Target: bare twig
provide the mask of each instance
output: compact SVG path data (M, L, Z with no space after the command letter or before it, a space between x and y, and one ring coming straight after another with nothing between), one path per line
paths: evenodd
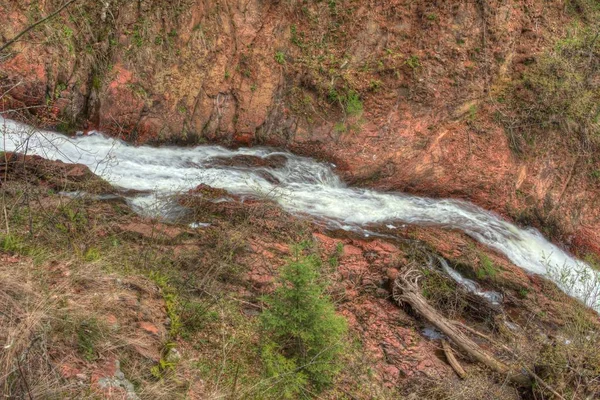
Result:
M24 35L36 27L40 25L54 17L60 13L72 4L78 0L70 0L57 10L53 13L38 21L28 27L22 31L13 38L0 47L0 52L4 51L8 47L13 44Z
M449 363L454 370L461 379L465 379L467 375L465 370L462 367L454 355L452 350L447 340L443 339L442 342L442 346L446 357Z

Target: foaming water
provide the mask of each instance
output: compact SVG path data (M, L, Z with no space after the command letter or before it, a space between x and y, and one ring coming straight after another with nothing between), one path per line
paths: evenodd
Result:
M94 172L120 188L153 193L132 199L132 205L140 211L148 210L157 203L152 200L195 187L203 183L239 195L271 198L289 212L306 214L352 228L362 228L372 224L406 223L460 230L485 245L503 254L516 265L529 272L544 275L555 281L562 290L600 312L600 274L548 241L536 230L519 228L496 215L467 202L458 200L425 198L396 193L382 193L367 189L347 187L334 173L331 166L311 159L267 148L245 148L231 150L218 146L200 146L191 148L132 146L97 133L72 139L47 131L32 131L28 126L0 119L6 151L24 151L27 142L27 153L71 163L85 164ZM284 158L284 162L251 166L229 165L218 160L249 156L262 160Z

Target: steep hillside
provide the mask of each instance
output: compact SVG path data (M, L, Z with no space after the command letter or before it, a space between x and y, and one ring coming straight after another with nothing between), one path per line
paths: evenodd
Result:
M35 28L0 53L0 115L70 134L96 129L134 144L176 145L276 146L336 164L336 171L350 185L429 196L467 199L523 226L534 226L550 239L600 270L600 7L595 0L360 1L356 0L136 0L77 0L58 15ZM598 316L540 277L527 275L503 257L458 232L415 226L393 232L383 225L373 228L396 238L372 239L288 215L269 202L212 202L225 194L205 186L179 198L205 226L189 227L189 221L167 224L136 215L107 184L83 167L1 153L0 319L0 390L18 398L282 398L281 390L302 386L303 376L293 374L280 359L266 360L260 319L281 267L299 255L318 259L327 295L349 326L342 371L334 384L318 395L322 398L370 399L593 398L599 394ZM406 304L399 307L392 294L399 274L417 266L421 274L421 295L446 317L484 333L469 335L484 350L535 378L533 385L508 385L505 378L462 355L458 357L469 377L459 380L429 323ZM0 45L67 2L60 0L0 1ZM503 295L502 307L490 306L445 275L434 261L441 255L460 273ZM65 197L63 191L89 193L89 197ZM317 395L298 391L288 398ZM265 375L277 363L280 374ZM109 202L93 196L110 193Z
M566 136L556 121L557 110L532 122L530 109L522 116L523 102L550 109L549 98L534 95L524 79L555 44L597 21L594 1L508 1L438 2L418 1L366 2L335 0L327 2L249 1L245 2L180 0L173 3L142 1L76 2L57 18L33 31L3 54L0 73L3 90L2 108L17 108L21 119L35 118L70 133L83 128L99 129L133 142L256 144L287 146L299 152L334 160L350 182L429 195L463 197L525 223L545 228L547 234L576 249L597 251L598 161L586 151L573 150L571 129ZM0 33L6 40L59 5L58 1L10 3L0 5L3 14L9 16ZM590 36L584 49L594 72L598 63L597 44ZM597 84L589 92L573 92L576 99L597 96ZM599 78L593 75L582 77L591 83Z

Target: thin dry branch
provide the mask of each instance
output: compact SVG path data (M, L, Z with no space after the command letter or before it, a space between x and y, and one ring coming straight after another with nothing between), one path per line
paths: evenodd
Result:
M70 0L61 7L51 14L45 17L40 20L29 26L18 34L12 39L6 42L0 49L0 53L13 44L23 36L36 27L51 19L62 12L65 9L78 0Z
M454 355L452 350L447 340L443 339L442 344L443 350L448 361L450 365L461 379L465 379L467 375L466 371L462 367Z

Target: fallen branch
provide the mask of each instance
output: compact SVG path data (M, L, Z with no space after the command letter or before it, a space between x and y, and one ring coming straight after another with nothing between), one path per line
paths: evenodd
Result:
M452 350L447 340L442 339L442 346L446 357L449 363L454 370L461 379L465 379L467 375L466 371L462 367L454 355Z
M503 344L496 341L490 337L460 322L455 322L455 325L468 331L488 341L493 345L501 348L511 354L514 358L518 360L518 358L514 351L507 346ZM553 394L557 399L565 400L565 398L557 392L538 375L532 370L521 362L519 362L522 368L542 386Z
M393 290L393 297L399 303L405 303L410 305L413 309L416 312L437 328L456 344L459 349L481 363L500 374L508 376L511 381L517 385L526 387L531 386L531 381L528 376L520 372L515 372L508 366L484 350L454 324L429 305L425 298L421 294L418 285L418 281L421 275L415 268L408 268L407 271L399 275L395 282Z
M14 43L20 38L27 33L36 27L54 17L57 15L77 0L70 0L57 10L53 13L29 26L18 34L12 39L6 42L0 49L0 53Z

